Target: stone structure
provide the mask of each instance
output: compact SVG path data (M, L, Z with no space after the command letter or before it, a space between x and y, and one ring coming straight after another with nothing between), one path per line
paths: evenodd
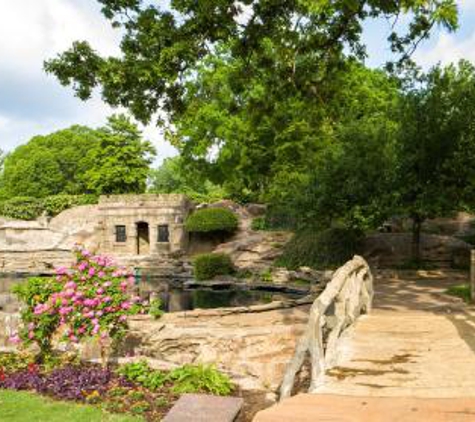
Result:
M72 251L75 244L80 244L91 250L119 258L122 265L143 266L152 269L160 265L165 271L174 270L178 263L166 261L174 253L186 251L187 236L182 224L192 206L184 195L118 195L101 197L98 205L79 206L65 211L50 220L26 221L5 220L0 223L0 273L50 274L58 266L68 265L73 260Z
M190 203L184 195L178 194L162 195L123 195L101 196L98 207L100 215L99 228L100 233L99 237L100 251L106 254L121 255L147 255L164 254L185 251L187 242L187 235L184 229L184 221L190 209Z

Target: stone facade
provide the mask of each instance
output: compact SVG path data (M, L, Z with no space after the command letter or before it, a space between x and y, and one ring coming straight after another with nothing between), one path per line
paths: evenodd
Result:
M180 194L156 195L146 194L148 195L124 195L104 196L100 198L99 206L100 220L99 224L100 250L104 254L148 256L146 255L166 254L185 251L187 243L187 234L184 229L184 221L190 209L190 204L186 197Z
M163 195L114 195L101 197L98 205L79 206L65 211L49 221L45 219L30 222L9 220L0 222L0 273L48 274L53 272L54 267L68 265L73 259L72 248L78 243L97 253L102 253L118 258L120 263L131 266L160 267L167 271L169 267L176 267L175 262L167 262L178 253L186 252L188 237L183 224L186 217L191 209L191 205L186 196L177 194Z

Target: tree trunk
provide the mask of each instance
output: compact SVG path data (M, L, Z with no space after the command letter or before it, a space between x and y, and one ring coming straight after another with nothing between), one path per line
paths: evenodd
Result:
M412 244L411 246L412 260L417 263L420 263L421 259L421 249L420 245L421 239L421 231L423 219L418 216L414 217L413 216L412 237Z

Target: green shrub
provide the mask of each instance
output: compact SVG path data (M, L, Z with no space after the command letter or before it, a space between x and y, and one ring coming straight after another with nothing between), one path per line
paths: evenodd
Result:
M157 390L162 387L167 380L168 375L164 372L151 369L146 361L144 360L138 362L128 363L120 367L117 371L117 373L125 378L129 381L131 381L141 385L144 387L153 391Z
M13 286L12 291L24 305L21 314L23 325L20 332L21 336L27 344L34 342L40 347L42 357L51 354L51 346L52 338L59 325L60 316L56 313L45 312L40 314L35 312L36 308L46 303L53 294L61 291L63 284L55 278L51 278L31 277L26 282ZM36 335L30 339L29 336L30 331ZM30 324L35 328L29 328Z
M150 315L155 319L160 319L164 314L164 312L162 308L162 302L160 298L155 298L150 301L149 310L149 315Z
M43 210L50 216L55 216L67 209L71 208L75 206L84 205L95 204L98 200L97 196L93 195L56 195L44 198L42 202Z
M43 212L43 208L40 200L35 198L27 197L16 197L2 202L0 205L0 215L11 218L15 219L26 220L33 220L40 216Z
M251 224L251 229L255 231L260 231L269 230L266 219L265 217L257 217L255 218L254 218Z
M234 269L232 262L229 256L225 254L212 253L210 254L205 254L199 255L193 260L194 275L197 280L209 280L219 275L225 275L233 273Z
M217 370L214 366L204 365L185 365L170 372L169 378L173 383L172 391L178 394L193 393L209 393L222 396L231 394L233 386L229 377Z
M471 298L470 286L467 284L461 284L463 285L458 285L450 287L446 291L447 294L461 298L466 302L470 304Z
M65 210L76 206L93 204L97 203L98 199L96 195L55 195L41 199L26 197L18 197L7 200L0 203L0 215L16 219L25 220L33 220L37 218L44 212L49 216L55 216Z
M302 266L307 266L318 269L334 268L344 264L347 261L352 258L359 248L361 235L358 231L340 228L333 228L317 232L310 229L296 233L283 249L283 254L276 262L277 265L286 267L290 269L295 269Z
M238 227L238 218L232 211L222 208L204 208L196 211L187 218L185 224L186 231L192 232L203 233L218 232L231 233L235 232Z

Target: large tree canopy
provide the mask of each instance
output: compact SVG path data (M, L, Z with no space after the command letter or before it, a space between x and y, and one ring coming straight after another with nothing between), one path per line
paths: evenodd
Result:
M251 76L264 70L271 70L276 77L297 85L305 92L316 86L327 70L341 62L346 46L350 54L360 57L365 53L361 38L363 22L370 18L383 17L396 22L401 13L409 18L406 32L393 31L388 38L391 48L405 57L409 56L421 38L427 37L434 25L440 24L451 30L457 26L457 13L455 0L410 0L398 1L376 0L242 0L210 0L202 1L190 0L154 1L130 0L98 0L102 5L104 14L115 26L123 28L124 36L121 44L122 56L103 58L86 42L76 42L69 51L46 63L46 70L55 74L64 85L72 84L81 98L88 99L95 87L100 86L104 100L112 105L128 107L137 118L147 121L158 111L163 109L172 113L180 113L184 106L182 97L186 90L186 82L204 59L214 55L220 46L226 45L229 56L248 64L241 69L241 74ZM313 70L312 76L301 70L310 64Z
M91 151L90 156L92 166L84 175L89 190L98 194L120 194L145 192L147 179L150 170L150 166L156 153L155 149L149 141L143 141L142 136L136 125L123 115L109 117L107 127L97 130L97 147Z
M3 196L9 197L22 196L42 197L61 193L78 194L86 191L85 181L82 177L91 165L89 158L89 153L97 144L96 137L93 130L82 126L74 126L45 136L37 136L33 138L26 144L20 146L6 157L2 179Z
M26 144L20 146L6 157L1 181L2 197L7 198L20 196L43 197L59 194L108 193L139 193L145 191L149 167L155 152L150 143L141 139L141 135L136 126L123 116L113 116L106 127L97 129L80 126L76 126L47 135L34 137Z
M454 0L410 0L392 2L380 0L297 0L287 1L247 0L239 2L229 0L150 2L135 0L101 0L104 15L124 31L121 57L100 57L88 43L76 42L70 50L45 63L46 70L56 75L63 85L72 85L81 99L89 98L94 88L99 88L105 101L111 105L127 107L140 121L148 122L161 110L159 124L168 123L167 137L180 151L186 162L194 164L195 170L202 170L214 183L224 183L229 192L241 199L262 198L282 183L301 183L302 174L313 166L341 114L335 98L343 98L352 87L346 75L358 69L353 62L364 57L364 46L361 39L363 24L369 18L384 17L395 22L404 13L411 23L401 26L407 31L391 33L387 42L403 62L407 60L420 39L428 36L434 25L442 25L451 30L457 27L457 12Z
M395 199L400 211L413 219L413 252L415 260L419 258L419 241L422 222L428 218L444 216L465 208L473 208L475 204L475 170L473 164L475 157L475 86L475 67L467 61L461 61L458 66L451 65L445 68L437 67L422 78L406 88L401 116L401 129L398 141L397 177L394 184Z

